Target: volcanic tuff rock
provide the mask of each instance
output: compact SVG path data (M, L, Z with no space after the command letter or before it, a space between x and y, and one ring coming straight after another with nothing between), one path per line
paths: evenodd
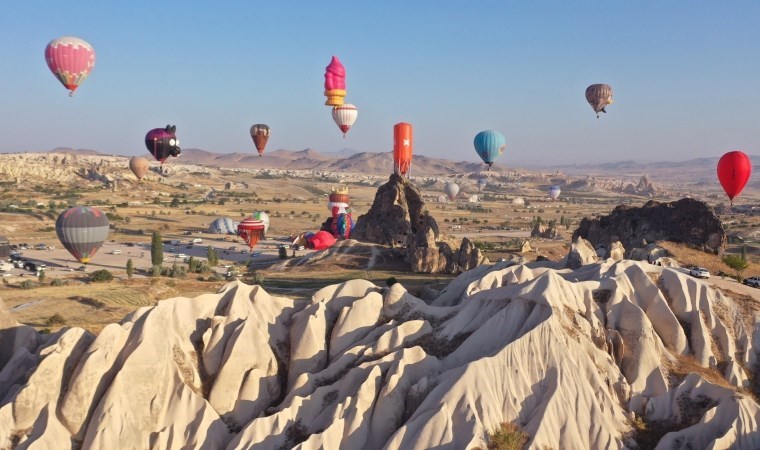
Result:
M362 279L322 288L307 301L271 296L261 287L232 282L215 294L165 300L132 313L120 323L106 326L97 337L75 327L44 336L8 320L8 311L0 309L0 448L241 449L460 449L486 446L485 433L503 422L514 422L530 436L529 448L636 448L637 435L629 420L636 416L650 428L674 431L661 437L660 446L760 448L760 406L743 390L755 385L760 329L753 303L736 301L680 271L637 262L608 260L572 270L546 267L546 263L482 265L459 276L427 303L409 294L400 283L384 289Z
M623 193L634 195L639 195L653 197L657 194L657 191L652 182L651 182L645 173L640 179L638 184L635 186L630 183L621 189Z
M358 218L352 236L358 240L396 247L405 248L412 270L416 272L433 273L445 272L454 273L468 270L486 261L480 252L469 239L464 238L458 250L453 250L448 243L438 241L442 237L436 221L432 216L426 206L419 189L408 180L396 174L392 174L388 182L378 188L374 201L369 211Z
M691 199L682 199L675 202L665 203L650 201L641 207L622 205L615 208L610 215L595 219L584 218L573 234L573 240L580 236L590 241L594 247L603 246L610 248L611 243L619 240L628 252L637 247L643 247L652 242L663 240L684 243L696 248L715 253L721 252L726 242L726 235L720 220L704 202Z
M564 238L561 232L556 228L552 226L536 223L531 231L531 237L534 238L557 239L562 239Z

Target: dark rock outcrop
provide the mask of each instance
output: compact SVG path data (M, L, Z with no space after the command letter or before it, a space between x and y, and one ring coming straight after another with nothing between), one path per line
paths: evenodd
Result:
M563 235L554 227L542 224L537 223L534 227L531 232L531 237L534 238L557 239L564 239Z
M352 234L353 239L406 249L406 258L414 272L433 273L445 272L452 273L468 270L486 261L479 250L467 238L463 239L459 249L454 250L445 242L439 242L441 235L437 222L432 216L426 206L419 189L406 179L394 173L387 183L378 188L374 201L369 211L358 218Z
M714 253L720 253L726 242L726 235L720 220L704 202L691 199L682 199L674 202L666 203L650 201L640 208L622 205L615 208L610 215L595 219L584 218L573 234L573 241L581 237L591 242L594 247L604 246L610 249L613 242L620 241L628 253L633 249L645 246L649 243L657 241L669 241L683 243L695 248Z

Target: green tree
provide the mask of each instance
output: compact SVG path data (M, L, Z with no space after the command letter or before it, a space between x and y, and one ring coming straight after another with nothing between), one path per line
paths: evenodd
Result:
M127 260L126 267L126 272L128 279L132 279L134 272L134 264L132 259L131 258Z
M169 207L175 208L179 207L179 199L175 196L170 203Z
M90 279L94 282L105 282L113 280L113 276L111 272L105 269L101 269L93 272L90 276Z
M208 246L207 253L207 258L209 266L213 267L214 266L218 265L219 261L218 259L218 255L215 248L212 246Z
M163 251L162 236L159 231L154 231L152 235L151 248L151 261L153 266L160 266L163 262Z
M742 281L742 273L748 266L748 262L739 255L728 255L723 258L723 262L730 268L736 272L737 277L739 281Z

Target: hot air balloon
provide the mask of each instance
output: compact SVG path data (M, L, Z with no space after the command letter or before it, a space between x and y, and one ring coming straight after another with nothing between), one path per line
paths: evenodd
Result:
M156 160L160 161L162 165L169 156L178 157L181 152L179 145L179 141L176 137L176 126L172 125L168 125L164 128L156 128L149 131L145 138L145 143L148 150Z
M339 186L338 188L332 187L328 199L327 207L332 212L332 216L335 217L338 213L343 212L345 213L349 207L350 198L347 186Z
M268 231L270 224L270 219L268 215L265 211L255 211L252 215L253 219L260 220L264 225L264 230L265 236Z
M598 119L600 111L606 113L605 107L608 105L613 103L613 95L612 88L606 84L595 84L588 86L585 92L585 98L597 115Z
M56 233L63 246L81 263L87 264L106 240L109 230L109 222L104 212L97 208L84 206L76 206L68 209L59 215L56 222Z
M266 145L270 135L270 129L268 125L264 124L254 124L250 129L250 134L260 157L263 155Z
M556 185L552 185L548 190L548 194L550 199L555 200L560 196L561 190L560 186Z
M265 231L265 227L262 221L254 219L253 217L248 217L238 224L237 231L237 235L243 239L251 250L255 246L264 235Z
M349 239L351 234L352 226L352 219L350 215L346 213L341 213L333 218L331 225L333 236L339 239Z
M146 175L149 170L150 163L147 158L141 157L132 157L129 161L129 167L138 180L140 180Z
M325 105L332 106L339 106L344 104L344 98L346 95L346 73L345 68L336 56L333 56L330 64L326 67L324 87L324 94L327 98Z
M335 122L343 133L343 137L345 138L346 134L354 123L358 115L358 109L352 104L343 104L343 105L334 107L332 111L332 116Z
M723 188L730 200L731 206L733 205L733 199L739 195L750 178L752 166L750 159L746 154L740 151L732 151L723 155L720 159L717 166L717 174L720 182Z
M314 234L307 237L306 240L308 247L317 250L323 250L331 246L336 243L336 238L330 233L326 231L322 230Z
M487 178L485 177L480 177L479 179L478 177L477 183L478 191L482 193L483 189L486 187L487 183Z
M506 141L504 135L499 132L491 130L486 130L477 134L474 139L474 146L477 153L485 163L489 166L489 170L492 165L498 157L502 155L506 147Z
M455 200L460 189L458 185L454 182L450 181L446 182L444 190L449 200L453 201Z
M93 48L90 44L79 38L75 37L66 36L50 41L45 49L45 59L50 70L63 85L67 89L70 91L69 96L73 96L74 91L84 82L94 66L95 62L95 53Z
M238 222L233 221L230 217L221 217L216 219L210 224L209 229L209 233L216 234L236 234L237 230Z
M394 173L402 175L406 175L410 170L412 161L413 147L413 128L411 124L402 122L394 125L394 148L393 152L394 168Z

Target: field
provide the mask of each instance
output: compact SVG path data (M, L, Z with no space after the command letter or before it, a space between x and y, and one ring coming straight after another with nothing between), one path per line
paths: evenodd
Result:
M354 220L369 209L378 186L388 180L386 175L344 174L302 171L267 171L212 169L197 171L188 169L162 179L147 179L140 182L125 176L115 186L92 182L73 183L65 181L0 183L0 232L13 243L40 244L56 248L49 250L24 250L25 257L49 264L42 287L21 288L22 282L35 279L21 268L4 277L0 297L13 309L16 319L41 329L62 326L48 320L58 314L66 325L82 326L97 332L106 323L117 321L134 309L173 296L190 296L219 289L229 269L240 271L246 283L263 279L264 288L277 295L308 298L317 288L355 278L366 278L382 286L393 276L414 294L426 286L439 290L452 276L411 274L402 267L375 270L362 266L316 267L309 270L277 269L278 247L304 231L316 231L329 214L326 204L329 190L341 184L349 187ZM512 173L489 175L489 183L481 194L476 186L477 173L443 177L413 177L442 231L457 240L469 236L491 261L517 254L530 261L542 256L557 261L567 254L572 233L582 218L607 214L618 204L641 205L650 199L599 188L563 192L558 202L547 199L544 187L556 182L560 174ZM55 218L66 206L76 204L96 205L108 213L112 227L108 240L87 270L109 269L117 279L106 284L88 283L88 274L71 271L80 265L62 248L54 232ZM184 265L182 254L204 260L209 246L215 247L221 259L213 282L210 274L190 274L182 278L145 278L150 265L150 239L153 231L160 231L163 239L184 241L181 245L165 249L164 266ZM259 209L270 214L271 225L266 239L255 248L262 254L240 253L247 248L237 237L208 234L209 223L222 215L239 221ZM757 244L760 216L745 214L729 214L722 217L729 233L743 238L752 264L744 276L757 275L760 248ZM681 198L688 187L694 196L716 206L723 199L715 186L660 182L660 202ZM717 259L701 260L702 254L677 249L683 264L702 264L715 273L729 270ZM558 225L561 236L558 240L530 239L530 230L537 220ZM452 179L462 188L456 202L439 203L445 181ZM133 280L126 279L126 260L132 259L138 270ZM744 205L760 200L758 193L750 190L743 198ZM520 254L520 246L529 239L533 251ZM55 278L70 284L62 286L49 286ZM597 178L595 184L611 185L614 181ZM741 252L741 245L731 244L728 252ZM189 242L196 237L202 239L204 244L191 246ZM478 203L468 202L470 195L479 195ZM525 204L513 203L519 196ZM296 252L299 258L309 250Z

